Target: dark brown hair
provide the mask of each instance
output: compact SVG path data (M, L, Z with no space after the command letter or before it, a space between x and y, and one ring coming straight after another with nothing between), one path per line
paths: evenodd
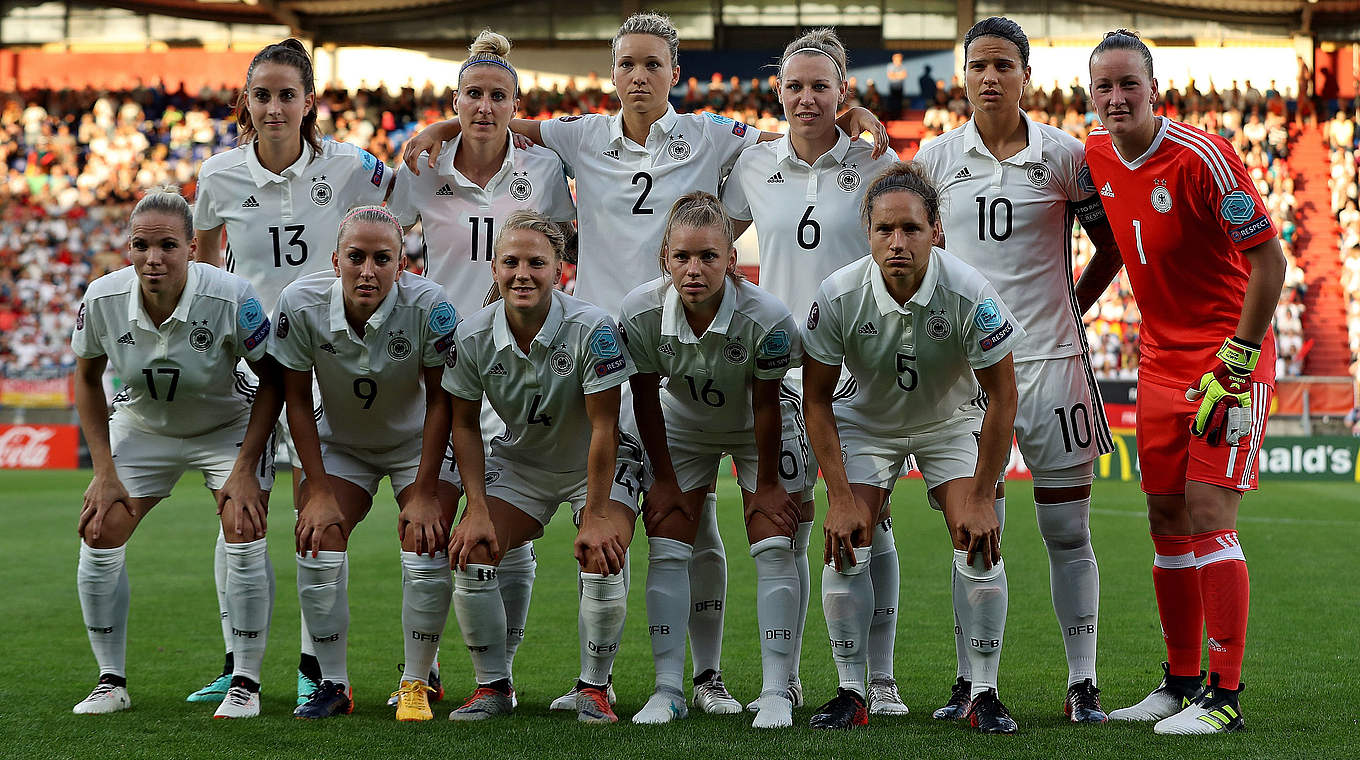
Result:
M870 224L874 203L880 195L890 192L903 191L915 193L920 197L927 213L927 221L933 226L938 219L939 199L938 192L924 167L915 161L907 162L899 161L890 166L870 183L865 193L862 203L862 218L866 227Z
M248 68L245 83L237 103L236 118L238 125L238 142L244 144L254 138L257 132L253 124L247 107L251 80L258 64L265 62L277 63L293 67L297 71L303 85L304 95L313 95L315 91L315 77L312 62L304 45L297 39L290 38L264 47L253 59ZM302 139L318 154L321 150L321 135L317 125L318 113L315 104L303 117L300 129Z

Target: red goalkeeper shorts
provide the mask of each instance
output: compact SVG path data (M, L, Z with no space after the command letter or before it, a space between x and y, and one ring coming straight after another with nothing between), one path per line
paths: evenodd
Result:
M1148 494L1184 493L1186 481L1201 482L1241 491L1256 490L1258 481L1258 456L1274 391L1272 384L1258 380L1253 381L1251 393L1251 421L1249 433L1240 440L1237 446L1211 446L1205 439L1191 435L1190 427L1199 405L1198 401L1186 401L1184 387L1171 387L1139 378L1136 408L1136 437L1142 491Z

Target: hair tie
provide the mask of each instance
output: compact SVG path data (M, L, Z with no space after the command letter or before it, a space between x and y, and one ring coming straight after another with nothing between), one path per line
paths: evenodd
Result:
M794 55L801 53L809 52L819 54L828 58L832 63L840 77L844 79L844 73L841 69L839 62L827 52L819 48L811 47L804 47L793 51L786 56L781 64L781 77L784 63Z

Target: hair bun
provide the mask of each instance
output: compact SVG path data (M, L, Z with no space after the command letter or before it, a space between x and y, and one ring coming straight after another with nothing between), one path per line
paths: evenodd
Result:
M508 54L511 48L511 42L503 35L488 29L483 29L469 47L469 51L473 56L488 54L504 57Z

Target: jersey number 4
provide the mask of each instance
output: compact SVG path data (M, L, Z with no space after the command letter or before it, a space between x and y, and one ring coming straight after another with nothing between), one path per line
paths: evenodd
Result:
M300 266L306 262L308 255L308 250L306 242L300 238L305 233L305 225L290 225L282 227L272 226L268 228L273 242L273 254L274 264L276 268L284 266L284 262L292 266ZM292 233L285 244L299 252L295 255L292 250L285 253L282 246L286 245L281 242L281 228L283 233Z

